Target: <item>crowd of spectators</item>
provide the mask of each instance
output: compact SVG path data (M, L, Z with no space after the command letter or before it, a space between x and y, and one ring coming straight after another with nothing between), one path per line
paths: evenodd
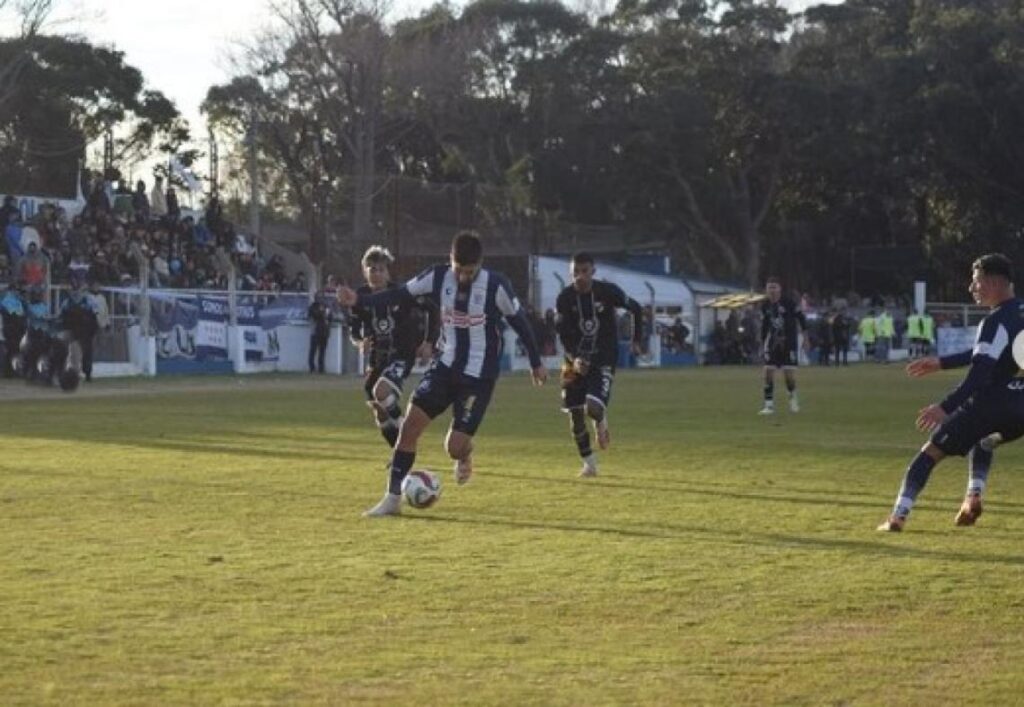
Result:
M0 281L14 282L24 287L85 281L107 286L138 286L142 272L148 272L148 286L160 288L227 289L230 269L224 264L233 262L237 289L263 291L306 291L304 276L287 279L284 264L277 256L265 259L248 239L236 233L233 224L225 218L219 200L213 196L202 213L181 209L174 187L165 187L159 176L151 190L140 180L132 191L122 182L115 189L109 181L95 180L81 212L70 214L56 204L43 203L31 219L25 221L13 197L6 197L0 211Z
M806 339L810 362L822 365L846 363L852 350L862 359L872 359L878 362L888 362L891 349L909 349L908 321L913 313L909 303L893 299L877 298L866 301L856 297L831 299L817 304L805 296L798 300L807 320ZM723 311L715 320L706 361L711 364L759 364L763 361L762 353L760 303ZM940 314L933 325L939 327L950 324Z

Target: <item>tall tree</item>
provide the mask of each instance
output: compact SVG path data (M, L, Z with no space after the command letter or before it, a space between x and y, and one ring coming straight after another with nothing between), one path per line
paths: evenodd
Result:
M123 53L92 45L82 40L46 35L32 37L32 49L0 117L0 180L9 190L42 190L50 193L73 190L79 160L84 157L85 147L112 126L122 126L125 132L118 142L118 158L129 159L159 144L171 150L188 138L188 130L173 104L159 92L146 89L140 72L124 62ZM0 64L16 59L22 49L20 40L0 41Z

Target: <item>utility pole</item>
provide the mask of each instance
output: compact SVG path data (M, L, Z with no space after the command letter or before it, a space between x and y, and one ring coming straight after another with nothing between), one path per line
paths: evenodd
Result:
M109 122L104 132L103 151L103 173L102 177L105 181L110 178L110 174L113 168L113 154L114 148L113 141L112 128Z
M257 133L258 121L256 109L253 105L250 109L249 131L247 136L249 151L250 199L249 226L253 236L260 234L259 193L257 155Z
M209 163L210 185L210 192L212 197L219 197L219 161L218 144L212 128L209 131Z

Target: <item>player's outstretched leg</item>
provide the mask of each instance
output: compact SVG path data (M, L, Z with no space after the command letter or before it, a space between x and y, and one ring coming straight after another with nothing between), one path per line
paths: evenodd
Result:
M943 458L943 452L929 442L915 457L906 471L900 491L890 516L876 529L880 531L898 532L903 529L909 515L918 495L927 483L933 468Z
M464 432L450 428L445 441L445 448L450 457L454 460L454 474L457 485L464 485L469 481L473 473L472 454L473 448L472 437Z
M586 413L594 422L594 429L599 448L605 451L610 445L610 431L609 427L607 409L603 401L595 396L587 395L586 400Z
M577 407L569 409L571 431L578 450L583 462L579 477L593 477L597 475L598 470L596 457L591 447L591 441L586 424L586 416L584 408Z
M381 517L401 515L401 486L402 482L411 469L415 460L418 439L431 421L428 415L416 406L410 404L404 423L401 427L389 470L388 490L378 504L364 512L364 517Z
M955 517L955 525L960 526L970 526L975 524L983 511L982 497L984 493L993 457L993 451L1001 439L998 434L994 434L979 441L969 452L969 478L965 497Z
M765 374L764 387L763 389L764 403L762 408L758 414L763 415L769 415L774 414L774 369L766 366L764 370Z
M789 396L789 408L792 413L798 413L800 408L796 385L795 373L791 368L784 371L785 382Z
M374 385L371 394L373 399L369 403L373 409L376 421L383 437L387 441L389 448L394 448L397 441L402 419L401 410L399 406L400 392L391 382L382 377Z

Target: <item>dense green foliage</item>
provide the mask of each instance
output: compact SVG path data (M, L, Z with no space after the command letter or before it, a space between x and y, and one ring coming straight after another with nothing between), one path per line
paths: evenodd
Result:
M951 374L912 382L895 367L800 370L804 413L759 418L759 370L750 367L620 374L611 411L613 442L597 479L576 479L577 459L553 388L531 389L525 377L503 378L478 440L477 475L465 488L452 485L438 427L427 433L419 465L442 471L447 486L436 508L372 522L358 516L382 492L384 451L354 381L305 378L97 383L75 396L47 395L11 403L15 389L3 383L0 477L0 692L8 704L172 704L275 703L327 704L1009 704L1024 692L1024 591L1022 446L998 451L985 515L974 529L952 526L966 476L959 459L940 465L903 535L878 535L907 462L922 440L912 427L914 412L954 382Z
M0 189L7 193L74 197L79 166L84 162L87 146L109 130L117 132L111 146L115 164L131 164L157 150L173 154L189 137L189 130L173 103L157 90L147 87L139 70L125 63L123 52L98 46L80 38L40 34L23 37L0 39L0 67L17 67L16 71L0 70ZM194 156L194 151L188 151L181 156L188 163Z
M585 14L553 1L477 0L458 10L442 3L390 27L359 2L292 0L290 20L277 45L263 43L251 76L211 89L206 106L216 122L241 134L250 107L259 109L267 172L277 174L286 200L312 210L314 185L320 184L341 211L349 213L356 242L374 228L362 204L382 194L380 175L400 174L434 182L471 182L500 196L477 199L480 224L507 225L543 244L547 235L579 224L615 228L625 244L665 243L687 270L757 284L768 271L780 274L795 286L825 293L904 289L915 276L930 275L933 289L946 287L977 252L996 248L1024 256L1024 135L1024 12L1017 1L853 0L792 15L768 1L622 0L606 15Z

